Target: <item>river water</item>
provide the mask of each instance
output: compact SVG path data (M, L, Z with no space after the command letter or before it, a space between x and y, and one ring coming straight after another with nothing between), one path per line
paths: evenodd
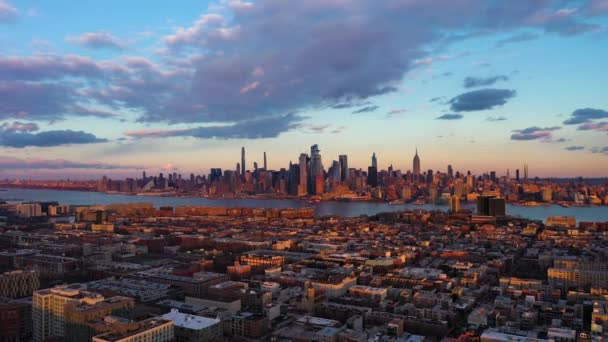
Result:
M8 202L19 201L56 201L61 204L76 205L84 205L143 202L151 202L155 207L164 206L179 206L188 205L234 207L285 208L296 208L314 206L316 216L335 215L343 217L354 217L362 215L371 215L382 212L399 211L410 209L435 210L448 210L449 206L421 205L408 204L402 205L391 205L387 203L357 202L324 202L312 204L296 200L272 199L215 199L180 197L138 196L92 192L9 188L0 192L0 199ZM578 221L608 222L608 207L574 207L566 208L555 205L548 206L528 207L507 205L507 214L533 219L544 220L549 216L559 215L576 217ZM462 208L475 208L471 205L463 203Z

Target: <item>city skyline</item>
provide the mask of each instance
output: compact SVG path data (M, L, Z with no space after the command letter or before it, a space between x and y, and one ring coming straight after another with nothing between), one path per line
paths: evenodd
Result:
M19 180L59 180L63 179L84 180L95 180L103 176L107 176L111 178L136 178L144 172L153 175L163 174L200 175L208 175L215 169L237 171L241 174L252 172L257 169L271 171L288 170L290 164L298 165L303 154L310 159L311 153L310 149L314 147L319 148L317 144L313 144L309 149L292 158L281 158L288 161L284 164L276 161L268 162L267 151L261 151L259 160L248 154L248 150L244 145L240 149L240 157L221 165L214 165L191 169L181 169L171 164L160 167L149 167L139 166L126 168L100 163L75 162L64 160L55 160L48 164L42 159L21 160L6 158L0 158L5 168L0 175L0 179ZM385 171L389 169L400 171L404 174L422 175L428 170L445 173L451 170L465 174L470 171L473 175L482 175L494 172L501 176L509 175L514 176L516 172L521 173L522 177L528 178L528 163L525 161L503 170L494 168L490 165L484 168L470 168L465 165L459 165L454 162L434 161L421 160L417 146L408 161L407 156L395 163L383 160L381 156L373 152L360 162L353 163L353 159L350 154L328 155L319 152L329 166L321 165L323 171L327 176L333 161L337 162L339 166L343 165L341 159L347 158L346 169L360 170L365 171L374 164L374 159L377 166L377 171ZM580 177L599 179L608 177L601 173L596 176L584 176L580 174L550 175L534 172L529 178L552 179L574 179ZM11 171L18 169L22 163L26 163L30 170L34 171L33 175L24 176L21 172L11 175ZM66 169L82 170L76 175L65 174Z
M608 0L127 0L81 1L0 0L0 341L183 342L608 342L608 95Z
M322 147L329 166L341 154L348 154L350 165L366 169L372 152L378 155L380 168L409 169L412 148L419 147L429 168L443 170L448 165L477 172L513 170L529 163L536 177L605 177L608 164L608 104L602 85L608 71L603 67L608 56L608 6L605 0L543 1L516 4L476 0L442 1L393 0L381 3L360 0L311 1L285 6L276 1L184 1L167 8L142 1L81 4L67 2L0 1L0 178L68 178L93 179L104 174L119 176L135 175L142 169L205 172L213 167L234 168L240 146L248 146L250 160L263 164L263 153L268 152L268 168L279 170L315 143ZM128 14L141 13L136 19Z

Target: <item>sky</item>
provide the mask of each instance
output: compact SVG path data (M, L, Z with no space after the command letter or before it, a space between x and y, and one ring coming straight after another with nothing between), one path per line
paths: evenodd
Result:
M444 171L449 163L459 171L511 173L528 163L531 177L608 177L608 0L316 0L296 1L274 0L182 0L175 2L156 0L50 1L0 0L0 178L65 178L92 179L107 175L111 177L137 176L143 171L206 174L211 167L235 168L243 145L247 151L248 170L267 153L269 168L280 169L318 143L326 167L341 154L349 155L349 167L366 168L374 151L380 168L411 169L414 152L418 149L423 168Z

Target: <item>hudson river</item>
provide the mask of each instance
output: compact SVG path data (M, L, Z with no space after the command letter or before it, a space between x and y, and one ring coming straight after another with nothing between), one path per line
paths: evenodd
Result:
M10 188L0 192L0 199L8 202L21 201L55 201L61 204L76 205L85 205L142 202L151 202L155 207L164 206L180 206L187 205L237 207L294 208L314 206L316 216L335 215L346 217L354 217L362 215L371 215L382 212L399 211L410 209L435 210L448 210L449 206L419 205L408 204L404 205L392 205L385 203L357 202L324 202L312 204L296 200L250 199L215 199L180 197L137 196L91 192L27 189ZM579 221L608 222L608 207L577 207L565 208L555 205L548 206L528 207L507 205L507 215L517 216L544 221L549 216L557 215L566 216L574 216ZM462 203L463 208L474 208L473 206Z

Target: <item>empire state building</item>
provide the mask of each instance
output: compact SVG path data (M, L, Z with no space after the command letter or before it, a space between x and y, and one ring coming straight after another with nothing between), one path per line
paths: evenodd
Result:
M416 148L416 153L413 159L413 174L415 178L418 178L420 175L421 168L420 163L420 159L417 153L417 149Z

